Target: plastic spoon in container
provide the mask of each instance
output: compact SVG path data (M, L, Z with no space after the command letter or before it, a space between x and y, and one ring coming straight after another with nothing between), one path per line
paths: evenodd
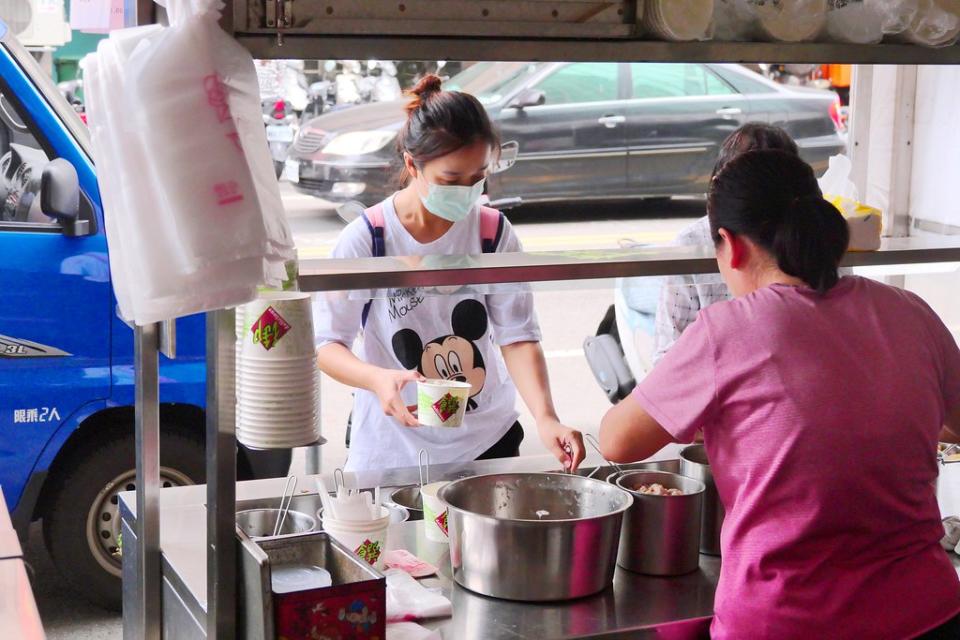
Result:
M289 476L286 481L284 487L281 497L280 507L273 532L273 536L277 536L281 530L287 514L290 508L298 482L297 476Z
M618 474L624 474L624 469L620 465L605 458L601 450L599 442L592 434L584 434L583 438L588 441L600 456L603 461L609 466L612 466ZM597 466L587 477L592 477L601 468Z

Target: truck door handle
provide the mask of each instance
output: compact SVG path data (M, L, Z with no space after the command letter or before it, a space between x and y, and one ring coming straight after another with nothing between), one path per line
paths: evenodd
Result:
M743 110L738 107L723 107L716 110L715 114L725 117L729 117L741 115Z
M598 123L610 129L614 128L618 125L624 123L626 120L625 116L619 115L606 115L598 119Z

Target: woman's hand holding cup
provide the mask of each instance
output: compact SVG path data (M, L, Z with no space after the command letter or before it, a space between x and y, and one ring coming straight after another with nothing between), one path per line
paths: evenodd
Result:
M371 386L371 390L377 395L385 415L395 419L405 426L410 427L415 427L419 426L418 420L402 400L401 391L406 384L426 379L417 371L381 369L378 375Z

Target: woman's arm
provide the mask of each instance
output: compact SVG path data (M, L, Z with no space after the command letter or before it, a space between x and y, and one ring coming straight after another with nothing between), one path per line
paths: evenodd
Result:
M521 397L536 421L539 436L546 447L568 468L575 470L586 457L581 433L562 424L557 417L552 398L545 359L539 342L526 341L514 343L500 347L508 370Z
M649 457L670 443L675 442L674 438L651 417L636 400L629 396L608 411L601 422L600 441L601 450L605 458L614 462L625 463L643 460Z
M405 371L385 369L362 361L352 351L342 344L334 342L320 347L317 351L317 360L319 368L333 379L348 386L367 390L376 394L386 415L394 418L407 427L419 427L418 422L404 403L399 393L407 383L424 379L417 371Z

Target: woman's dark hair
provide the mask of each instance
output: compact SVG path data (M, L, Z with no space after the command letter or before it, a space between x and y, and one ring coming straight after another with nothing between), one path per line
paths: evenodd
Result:
M823 198L812 168L797 156L778 150L759 150L743 153L729 161L712 179L708 200L708 214L714 243L720 244L719 229L724 228L731 234L745 236L774 256L781 271L798 278L820 293L825 293L838 282L838 265L849 244L849 231L845 220L838 210Z
M780 150L798 156L799 150L794 140L786 131L779 127L763 123L752 122L743 125L728 135L721 146L718 159L714 167L712 175L716 175L730 160L745 152L755 150Z
M398 134L397 147L402 157L405 152L410 155L417 166L421 167L426 163L479 141L487 142L494 150L499 150L499 137L494 129L484 108L474 96L457 91L445 91L441 89L442 79L433 74L423 77L413 89L406 92L412 99L406 106L407 117Z

